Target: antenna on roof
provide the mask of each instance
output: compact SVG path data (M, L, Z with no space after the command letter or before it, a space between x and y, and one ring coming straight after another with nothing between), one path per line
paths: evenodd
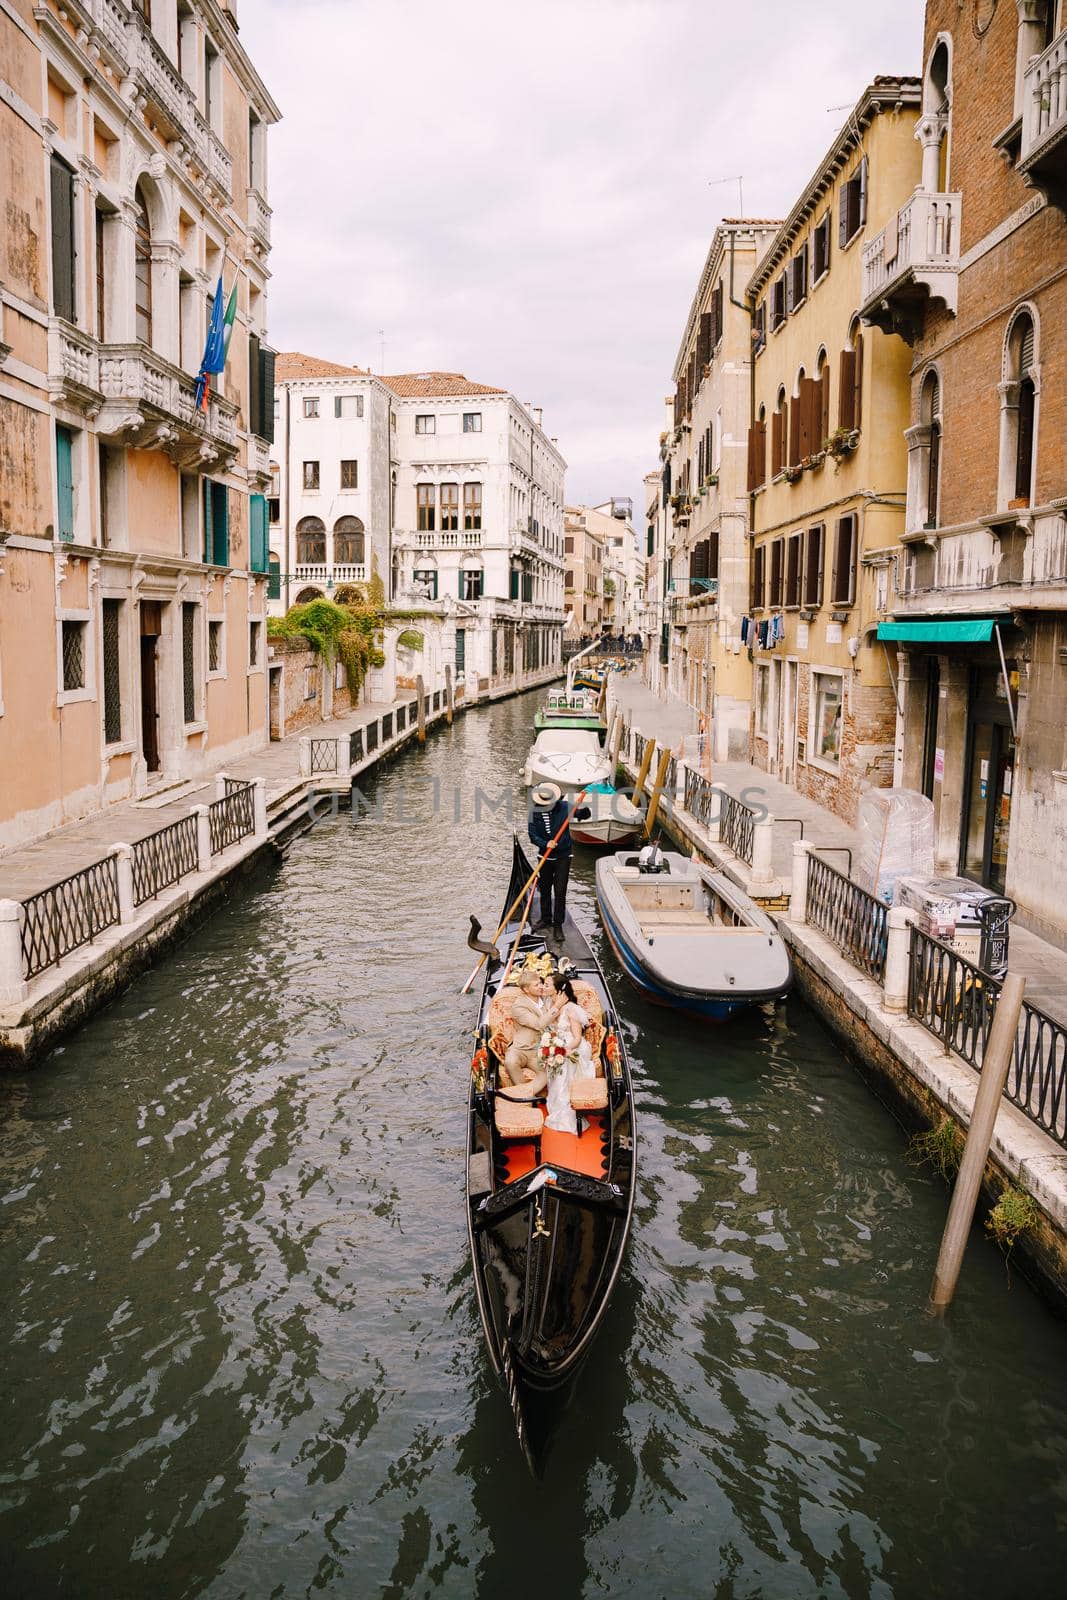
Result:
M720 186L724 184L737 182L738 188L738 216L743 219L744 214L743 195L743 175L738 175L734 176L722 178L718 180L710 180L707 186Z
M385 331L383 328L378 330L379 344L379 373L384 375L385 367Z

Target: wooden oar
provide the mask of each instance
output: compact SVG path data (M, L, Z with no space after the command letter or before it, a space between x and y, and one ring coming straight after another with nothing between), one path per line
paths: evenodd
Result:
M501 988L507 983L531 910L534 896L535 885L531 882L519 928L511 947L507 964L501 982Z
M526 893L536 881L544 864L570 822L573 812L581 801L585 799L588 791L583 788L576 796L572 804L568 809L568 816L547 845L543 855L516 897L505 913L491 941L495 945ZM460 992L468 993L487 957L484 953L476 965Z

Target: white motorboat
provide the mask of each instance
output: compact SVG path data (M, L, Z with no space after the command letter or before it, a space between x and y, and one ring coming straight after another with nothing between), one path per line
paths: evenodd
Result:
M546 782L557 784L565 793L598 784L609 784L612 778L611 761L594 732L580 729L549 728L539 732L526 758L523 780L527 787Z
M570 829L571 837L575 842L593 846L620 846L635 840L643 822L643 813L626 794L615 789L609 784L597 784L588 789L578 815L572 820Z

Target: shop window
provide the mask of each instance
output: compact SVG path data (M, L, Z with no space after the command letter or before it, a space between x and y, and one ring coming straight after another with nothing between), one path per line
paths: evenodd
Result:
M812 679L813 710L812 725L813 730L808 753L812 758L835 766L840 765L843 704L842 695L842 679L840 675L815 672Z

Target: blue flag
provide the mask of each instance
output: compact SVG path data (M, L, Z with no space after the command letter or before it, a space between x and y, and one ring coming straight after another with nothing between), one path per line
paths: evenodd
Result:
M223 282L221 272L214 297L205 346L196 387L196 404L198 409L202 409L207 399L209 374L222 372L225 364L225 308L223 296Z

